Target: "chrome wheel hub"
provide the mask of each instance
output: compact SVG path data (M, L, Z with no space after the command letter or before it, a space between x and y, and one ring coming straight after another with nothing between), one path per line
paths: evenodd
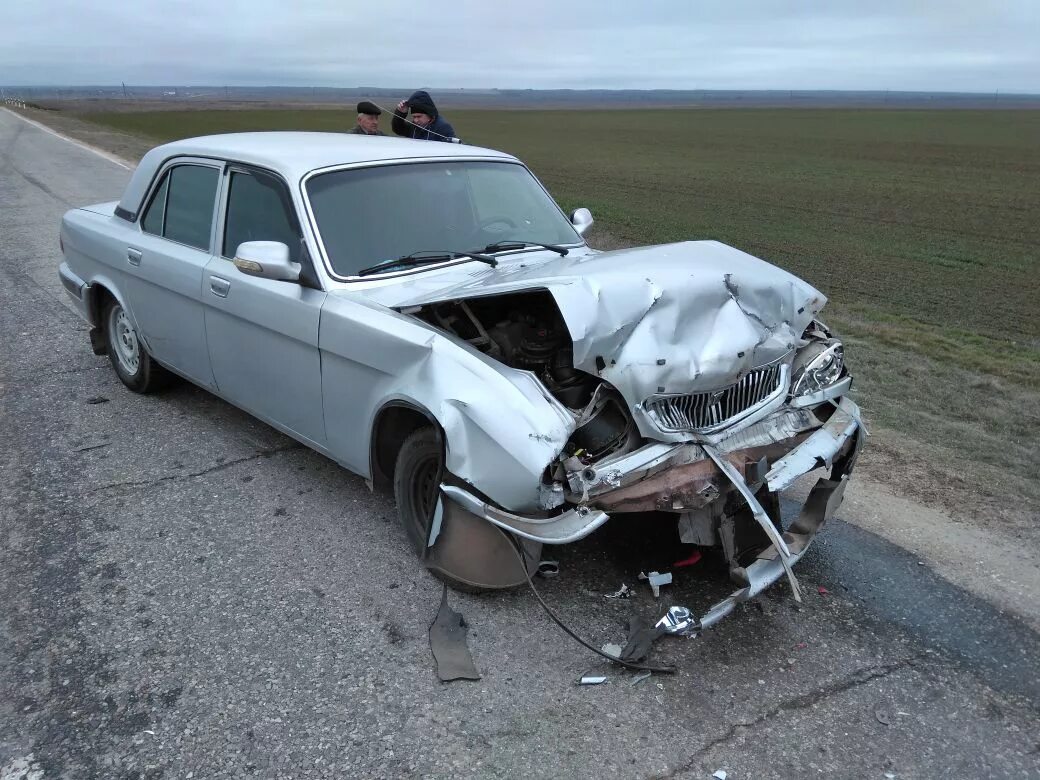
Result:
M130 375L134 375L138 372L140 365L140 346L135 332L124 310L118 306L113 309L109 326L109 337L110 345L121 367Z

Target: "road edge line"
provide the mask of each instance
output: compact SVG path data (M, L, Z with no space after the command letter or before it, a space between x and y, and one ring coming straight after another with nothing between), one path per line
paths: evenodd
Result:
M5 107L0 107L5 111L23 121L65 141L95 154L129 171L134 170L136 166L132 165L129 161L89 144L61 133L39 122L22 115L17 112Z

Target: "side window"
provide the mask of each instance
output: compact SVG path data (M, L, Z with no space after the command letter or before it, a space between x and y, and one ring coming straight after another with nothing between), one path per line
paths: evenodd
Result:
M182 165L171 169L163 236L172 240L204 250L209 250L212 224L218 181L218 169L193 165Z
M279 179L260 173L255 174L242 171L232 171L230 175L229 192L222 252L224 257L233 258L239 245L248 241L275 241L287 244L292 262L298 262L301 249L300 234L286 187Z
M163 223L170 175L168 171L164 176L161 185L157 190L142 219L142 229L146 232L159 236L163 235Z
M203 250L209 250L213 216L219 175L218 168L187 164L172 167L165 175L142 219L142 230Z

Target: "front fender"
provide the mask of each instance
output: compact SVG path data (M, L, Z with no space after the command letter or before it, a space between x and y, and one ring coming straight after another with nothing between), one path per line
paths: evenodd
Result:
M447 470L506 509L529 512L538 508L539 487L544 469L558 455L574 430L574 417L550 395L533 374L508 367L484 355L471 346L420 321L374 303L346 296L331 296L322 311L319 329L326 428L332 454L358 473L371 477L369 454L375 419L385 405L402 402L421 408L436 420L444 434Z

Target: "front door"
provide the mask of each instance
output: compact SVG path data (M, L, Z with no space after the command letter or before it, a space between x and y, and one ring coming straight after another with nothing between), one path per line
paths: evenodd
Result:
M320 310L327 294L309 281L314 273L303 273L300 283L265 279L242 274L231 261L239 244L249 241L277 241L288 245L293 262L310 262L303 254L299 227L285 182L272 174L253 168L231 166L225 171L223 220L218 250L205 268L203 286L206 337L217 390L236 405L323 448L326 440L322 404L318 329Z

